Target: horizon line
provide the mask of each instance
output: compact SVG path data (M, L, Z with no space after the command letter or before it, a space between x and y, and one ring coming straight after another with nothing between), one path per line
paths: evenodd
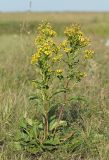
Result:
M50 11L45 11L47 10L43 11L38 11L30 10L26 10L24 11L0 11L0 13L23 13L27 12L34 13L82 13L80 12L85 13L105 13L109 12L109 10L103 10L105 11L101 10L88 10L90 11L86 10L74 10L72 11L68 10L58 11L56 10L52 11L54 10Z

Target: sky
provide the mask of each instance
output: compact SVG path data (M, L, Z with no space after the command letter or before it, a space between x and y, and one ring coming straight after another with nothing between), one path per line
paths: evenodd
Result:
M29 8L30 1L32 1L31 7L31 11L109 11L109 0L4 0L0 0L0 11L3 12L9 12L24 11L28 11L30 7Z

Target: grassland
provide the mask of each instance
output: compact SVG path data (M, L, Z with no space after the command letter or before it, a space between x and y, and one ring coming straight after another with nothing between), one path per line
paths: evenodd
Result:
M59 36L58 40L62 37L62 33L65 26L70 23L74 22L79 23L85 32L89 35L92 40L92 47L96 53L94 60L90 61L88 68L88 77L86 78L75 88L74 93L76 95L80 95L84 96L88 103L77 101L73 103L69 110L67 110L67 116L76 130L77 129L79 132L79 125L81 122L84 127L84 132L81 132L79 140L75 139L74 144L76 144L76 142L81 143L81 147L74 150L68 153L64 150L59 150L52 153L47 152L38 158L40 160L96 160L109 160L109 92L109 47L105 47L105 43L109 36L109 13L30 13L1 13L0 16L0 160L36 160L37 156L32 156L24 151L16 151L13 147L11 143L18 130L19 126L19 121L21 117L25 115L31 117L35 116L36 109L28 99L32 92L31 81L34 77L34 72L30 64L31 55L34 53L34 48L33 43L35 35L37 25L42 19L46 19L51 22L58 32ZM77 118L70 113L75 113L76 110Z
M108 28L109 26L109 21L108 23L109 15L108 13L69 13L71 12L65 13L36 13L26 12L24 13L13 13L15 14L9 13L1 13L0 16L0 34L10 34L15 33L19 34L19 32L25 32L29 30L30 31L33 33L34 33L38 24L41 20L47 20L53 24L58 32L59 35L61 35L66 24L73 23L77 23L81 24L83 29L89 33L93 34L93 35L97 34L101 36L107 36L107 35L109 32Z

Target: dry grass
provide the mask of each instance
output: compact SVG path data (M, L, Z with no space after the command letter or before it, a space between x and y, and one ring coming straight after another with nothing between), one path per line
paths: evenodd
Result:
M82 22L86 23L91 22L97 19L99 21L103 22L108 21L109 15L109 13L108 12L100 13L92 13L88 12L84 13L82 12L78 13L77 11L77 13L73 12L68 12L64 13L60 12L54 13L55 12L49 13L51 12L40 13L36 12L36 13L29 12L25 12L23 13L0 13L0 21L7 21L5 22L10 21L26 21L24 20L31 21L40 21L44 19L47 19L48 21L59 22L67 22L65 23L69 22L71 23L73 21L78 21L79 23Z

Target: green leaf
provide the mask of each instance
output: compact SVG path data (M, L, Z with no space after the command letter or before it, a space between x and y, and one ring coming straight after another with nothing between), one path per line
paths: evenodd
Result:
M51 138L46 140L44 143L44 145L59 145L60 143L60 137L58 136L54 137L56 138Z
M20 122L20 126L21 128L25 128L26 130L27 125L25 119L23 118Z
M59 122L55 120L53 120L50 124L50 129L49 127L50 131L52 131L56 128L63 127L67 126L67 122L65 121L60 120Z
M42 123L41 122L38 126L39 129L43 129L44 127Z
M86 97L78 96L74 96L67 101L77 101L75 102L79 101L83 101L87 102L88 101L84 98Z
M42 150L48 151L46 150L51 151L58 148L60 144L60 139L57 135L57 137L48 139L44 142L42 148L44 149Z
M31 147L29 145L26 149L27 151L33 154L35 154L39 152L42 152L42 150L40 146L35 147L37 146Z
M28 118L26 118L26 121L28 125L33 126L33 122L32 119Z
M66 91L66 89L61 89L53 93L50 97L50 99L54 96L58 94Z
M13 145L17 151L20 151L22 148L20 142L14 142Z
M50 123L54 120L56 119L56 115L54 115L50 117Z

